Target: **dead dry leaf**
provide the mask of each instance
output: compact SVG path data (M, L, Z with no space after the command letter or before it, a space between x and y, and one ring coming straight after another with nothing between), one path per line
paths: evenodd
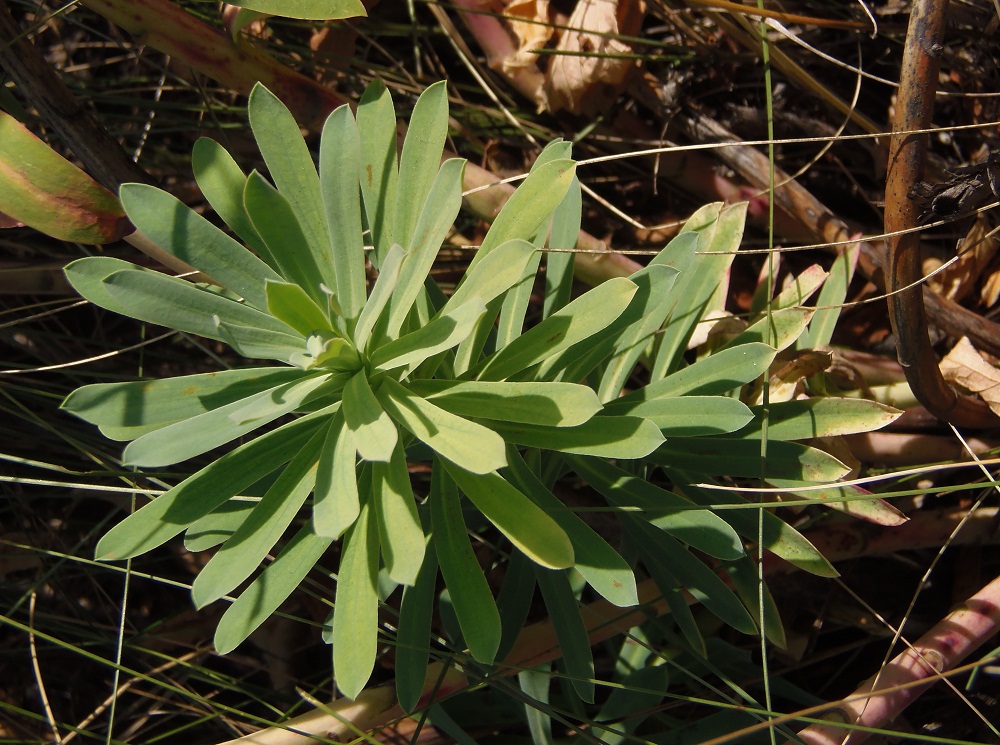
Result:
M966 337L962 337L952 350L941 360L940 369L945 380L954 384L971 393L978 394L994 413L1000 416L1000 371L984 358Z
M643 0L579 0L556 45L556 51L548 65L543 94L543 107L553 112L561 110L592 116L606 111L625 87L630 75L637 67L631 44L619 37L633 36L638 32L645 9Z
M991 222L981 214L973 223L965 237L958 246L959 257L940 272L930 277L928 283L938 294L956 301L960 301L975 291L981 284L981 277L1000 249L1000 239L992 233ZM942 265L941 259L927 258L922 266L926 275ZM988 308L993 303L987 303Z

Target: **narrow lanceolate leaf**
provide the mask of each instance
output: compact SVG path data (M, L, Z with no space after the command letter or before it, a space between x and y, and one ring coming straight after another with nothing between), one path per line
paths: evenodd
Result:
M753 419L753 413L746 405L735 399L719 396L682 396L669 398L663 397L637 402L627 402L620 404L617 400L607 404L606 413L616 415L629 415L642 417L654 423L665 437L693 437L726 434L740 429Z
M423 562L412 586L405 587L401 602L395 652L395 685L400 706L406 712L413 712L422 696L428 666L435 585L438 569L436 549L429 544L423 555Z
M361 142L357 125L349 107L345 104L333 112L324 125L321 138L319 168L322 195L325 208L331 255L336 275L336 286L332 287L339 307L348 321L349 331L353 331L353 326L366 300L365 264L358 176L361 158Z
M302 353L305 346L305 340L297 335L249 326L227 323L217 319L218 335L239 354L249 359L265 359L285 362Z
M319 273L312 278L315 284L323 283L332 288L336 286L336 279L319 179L311 154L292 115L285 105L263 85L257 83L251 92L248 103L249 121L260 150L275 185L287 201L296 217L310 253ZM261 226L255 221L255 227L261 232Z
M113 299L115 308L136 319L223 341L216 324L215 318L234 325L259 328L280 333L290 333L291 329L265 313L212 292L201 289L184 280L153 272L126 270L109 275L104 281L106 289Z
M462 514L460 497L456 488L440 466L436 463L432 476L430 503L434 545L443 578L450 594L463 636L473 657L481 663L492 665L500 642L501 632L500 616L492 593L470 544Z
M126 184L121 187L120 196L129 219L156 244L179 259L201 271L260 310L266 309L265 280L280 281L279 277L271 267L251 253L243 246L167 192L145 184Z
M372 497L376 512L383 559L390 578L399 584L411 585L415 582L423 559L425 544L425 536L417 511L406 462L402 447L398 442L389 463L373 463L372 468Z
M756 342L731 347L714 353L697 361L690 365L614 401L615 406L661 398L670 398L689 395L714 396L728 393L756 379L765 373L776 355L776 350L768 345Z
M347 426L353 436L354 444L360 456L369 461L389 462L398 439L398 433L395 425L370 388L365 371L361 370L350 379L344 389L343 396L343 411Z
M376 523L370 504L365 503L358 518L345 538L338 575L333 618L333 660L337 686L347 697L356 698L369 679L377 656L378 608L378 567L379 547Z
M215 647L219 653L225 654L233 650L277 610L281 603L298 587L332 542L331 538L314 535L307 524L290 540L277 557L225 612L219 622L215 635Z
M479 299L474 299L446 315L438 315L427 324L404 336L379 347L371 356L371 365L377 370L386 371L406 367L411 370L430 357L452 348L462 341L486 312L486 308Z
M365 90L359 102L356 113L358 129L366 134L361 143L361 155L360 178L366 221L370 229L375 249L371 260L380 269L384 259L394 242L393 230L398 178L398 169L396 157L396 118L390 94L382 81L376 78Z
M318 330L334 330L326 313L299 285L280 281L267 281L266 286L266 299L268 312L292 328L304 337L308 337Z
M505 292L521 279L528 264L537 249L529 241L518 239L502 243L472 269L467 272L460 284L440 313L446 314L477 297L487 304Z
M448 97L446 81L440 81L425 89L416 102L407 130L399 162L399 178L394 219L393 240L408 249L417 244L414 240L417 224L425 210L425 204L434 210L433 200L429 198L438 172L448 126Z
M509 481L553 518L568 535L573 546L575 561L574 566L593 588L609 601L620 607L636 605L638 601L635 577L628 563L599 535L576 514L551 493L531 471L514 447L508 447Z
M126 518L102 537L95 551L97 560L118 560L140 555L166 542L237 494L289 461L312 437L319 425L318 412L265 434L227 453Z
M498 419L509 422L517 422L558 427L573 427L584 423L601 410L601 405L592 389L586 386L568 383L543 382L469 381L419 380L409 384L408 389L456 415L481 419Z
M119 304L109 291L105 281L111 275L125 271L138 271L160 274L151 269L145 269L124 260L101 256L94 256L75 260L65 267L64 273L71 286L83 297L95 305L123 315L128 315L128 309Z
M806 308L787 308L774 312L752 324L735 338L726 343L723 349L727 349L750 343L765 343L773 346L780 351L792 345L800 336L808 325L813 313L812 309Z
M819 490L815 489L816 484L782 479L774 479L767 482L772 486L787 489L789 494L802 499L821 500L830 507L855 517L875 524L887 526L897 526L907 522L909 518L887 501L858 486L839 486L833 485Z
M368 15L364 6L359 0L232 0L230 4L264 14L292 18L308 20L335 20Z
M878 402L861 399L823 397L774 403L769 406L767 436L769 440L797 440L873 431L885 426L900 416L901 412ZM737 435L742 437L759 438L761 433L761 407L752 407L757 418Z
M400 245L393 245L384 256L380 267L380 271L367 302L359 315L354 335L354 341L358 351L364 351L368 344L373 330L389 300L397 282L401 265L405 256L405 250Z
M505 446L503 439L490 429L455 415L410 392L404 387L391 379L385 379L377 392L380 403L395 420L441 456L473 473L486 474L506 465Z
M497 473L473 474L450 464L446 464L448 473L459 487L485 516L527 556L539 565L553 569L566 568L574 564L573 546L565 531L546 513Z
M514 239L530 240L562 200L575 176L576 163L567 159L558 159L533 170L504 205L491 226L470 266L470 270L478 265L491 251L504 242Z
M196 607L203 607L230 592L254 572L288 527L312 489L316 479L316 465L326 433L320 431L298 452L247 518L199 573L192 585L192 596Z
M594 703L594 679L595 673L592 649L582 617L578 602L565 572L558 572L537 568L536 576L548 614L554 627L570 683L583 701Z
M185 460L232 441L296 409L330 377L321 375L287 383L180 422L169 425L141 436L126 447L122 460L127 464L147 467L167 465Z
M553 214L552 226L549 241L549 248L555 249L545 253L545 296L543 306L543 319L547 317L570 301L573 279L574 255L573 251L577 246L582 217L582 195L579 179L574 177L566 195Z
M218 142L206 137L197 139L192 151L192 167L196 181L204 197L219 216L248 247L275 271L278 266L254 227L244 205L243 196L247 181L247 176L228 152Z
M255 170L248 178L244 193L244 206L254 226L279 268L281 275L287 280L299 285L319 304L324 305L327 301L321 289L321 285L333 286L318 264L316 256L310 248L300 219L284 194L275 189Z
M342 407L331 419L324 444L320 454L314 491L313 528L317 535L338 539L356 520L360 511L356 466L356 451L353 437L345 421Z
M127 231L127 222L117 198L85 173L57 153L6 112L0 111L0 211L46 234L61 240L96 245L110 243L121 238Z
M744 554L743 544L736 532L724 520L707 509L698 507L688 500L642 479L628 474L624 471L601 460L573 457L570 461L577 473L584 478L614 506L620 509L640 509L643 513L643 520L712 556L725 560L735 559Z
M628 416L597 416L578 426L557 428L500 421L489 422L490 426L507 441L521 445L581 455L616 458L637 459L648 455L664 442L664 437L653 423L643 418Z
M200 552L220 545L232 535L245 520L256 505L256 501L231 500L220 505L211 513L199 519L184 531L184 546L187 551Z
M754 478L780 478L819 482L832 482L845 476L851 470L831 454L799 443L769 440L766 459L762 459L759 440L728 437L706 437L683 440L669 440L649 456L650 461L657 464L691 471L711 477L718 475L722 463L727 476Z
M468 376L481 380L504 380L578 342L597 334L616 319L626 308L637 289L636 285L626 278L614 278L591 290L552 315L519 337L481 364L469 371Z
M153 380L88 385L77 389L64 400L61 408L86 421L121 434L137 433L122 439L132 439L139 434L179 421L193 417L302 377L302 372L294 369L270 368L247 368Z

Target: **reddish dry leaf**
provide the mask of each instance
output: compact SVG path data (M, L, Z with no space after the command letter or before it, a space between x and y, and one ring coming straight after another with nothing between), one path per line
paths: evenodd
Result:
M548 0L513 0L503 9L503 14L515 39L517 47L513 54L506 56L500 63L500 71L508 78L515 78L524 73L537 72L540 58L537 52L547 46L555 31L550 21ZM542 76L529 75L528 79L538 79L534 91L521 91L532 96L533 100L541 106L544 102L544 95L542 91Z
M559 39L556 50L548 65L543 95L545 107L550 111L566 110L572 113L592 116L607 111L627 83L630 75L637 67L631 44L619 37L637 35L646 8L642 0L580 0L577 5Z
M928 283L937 293L957 302L974 292L981 283L981 277L1000 249L1000 239L995 235L989 221L981 214L975 221L958 247L959 253L957 260L950 264L940 272L930 277ZM982 295L987 308L996 300L996 272L983 283L983 289L991 285L991 290ZM929 274L942 265L941 260L934 258L928 258L923 263L924 274Z

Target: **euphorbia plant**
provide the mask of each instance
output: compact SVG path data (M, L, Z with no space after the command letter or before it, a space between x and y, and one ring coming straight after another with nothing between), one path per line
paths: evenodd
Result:
M697 644L700 639L677 589L689 588L726 622L750 634L762 628L754 597L738 598L689 548L729 565L737 587L750 576L740 533L754 540L742 513L721 516L697 505L698 492L671 492L644 481L646 457L682 473L667 444L751 428L754 413L731 393L766 371L776 351L751 335L685 369L682 353L720 279L697 252L735 248L742 232L743 208L704 208L666 249L633 277L612 279L570 301L571 266L562 253L549 256L543 321L524 331L524 321L543 246L571 247L579 229L580 199L568 142L550 144L495 220L460 283L447 295L428 274L459 211L464 160L439 161L449 122L445 85L432 85L417 101L401 153L396 152L396 114L384 85L368 88L355 114L342 106L325 122L316 165L289 111L261 85L249 97L250 122L270 176L244 172L220 145L204 138L195 145L193 163L198 186L238 241L165 192L146 185L126 184L119 194L129 218L147 237L212 280L197 284L101 256L69 265L66 276L83 296L112 311L226 343L243 356L270 364L174 378L85 386L67 398L65 408L127 444L124 463L148 469L175 464L241 441L113 528L97 545L99 559L123 559L143 553L184 532L190 549L218 548L193 583L193 598L200 607L245 587L220 620L215 641L220 652L236 648L295 588L335 541L343 539L331 625L337 685L355 696L370 676L379 647L379 586L404 585L397 636L397 686L403 706L417 705L427 668L431 615L438 573L443 577L464 643L475 660L488 665L509 646L524 620L536 581L566 649L577 649L574 688L593 701L592 664L568 571L571 567L599 594L620 607L638 602L632 565L551 493L554 481L571 469L627 514L626 527L644 564L673 599L682 631ZM523 579L498 606L468 539L464 510L470 505L509 540L510 577ZM763 535L768 548L815 572L832 571L807 541L769 514ZM639 359L648 359L654 382L620 398ZM429 484L412 480L407 463L429 464ZM378 277L368 286L366 267L369 260Z

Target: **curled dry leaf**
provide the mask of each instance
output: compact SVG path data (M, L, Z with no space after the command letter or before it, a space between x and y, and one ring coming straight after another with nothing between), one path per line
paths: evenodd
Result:
M517 47L513 54L507 56L500 63L500 71L508 78L522 77L525 72L536 73L528 78L535 81L534 90L530 92L534 100L541 105L543 98L543 78L538 73L540 59L538 52L548 44L555 30L550 20L548 0L513 0L503 9L503 15L507 20L509 28L515 39Z
M929 284L939 294L956 301L960 301L969 295L982 285L980 293L986 307L990 307L997 300L997 270L988 276L985 282L981 282L982 276L1000 249L1000 238L995 234L990 222L984 215L980 215L973 223L965 237L958 246L959 254L957 260L947 266L940 272L930 277ZM943 263L937 258L929 258L924 261L923 268L925 274L930 274Z
M1000 371L984 358L966 337L962 337L952 350L941 360L940 369L945 380L954 384L971 393L978 394L994 413L1000 416Z
M631 43L620 37L635 36L639 30L645 9L644 0L579 0L557 43L555 52L548 65L543 94L542 107L554 112L561 110L592 116L607 110L628 82L629 76L637 67Z

